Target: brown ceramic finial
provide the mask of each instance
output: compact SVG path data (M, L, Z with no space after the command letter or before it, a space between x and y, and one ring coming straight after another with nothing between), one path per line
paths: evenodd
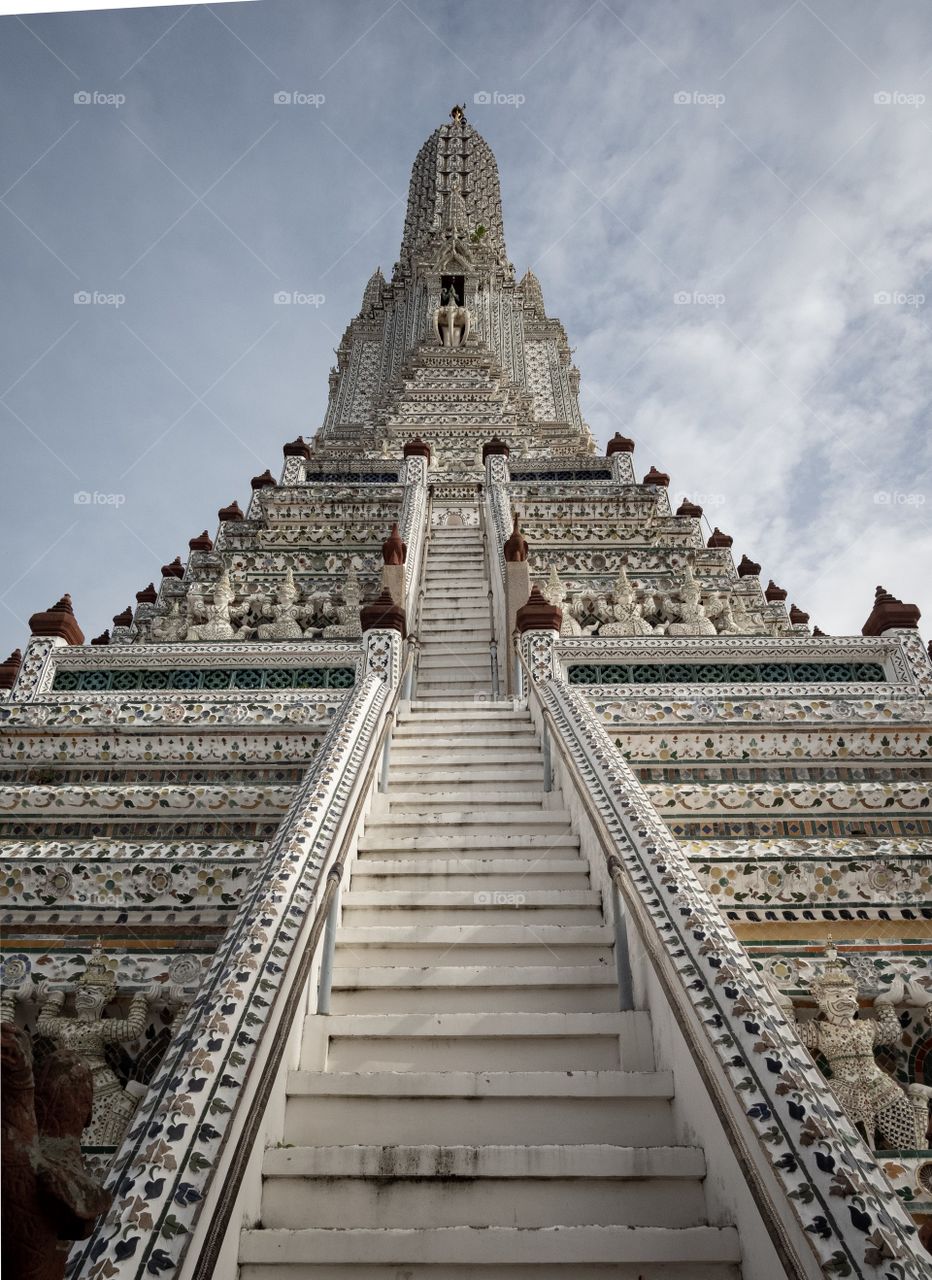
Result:
M503 456L508 457L510 453L510 449L508 445L496 436L483 444L482 455L483 464L489 456Z
M176 557L173 561L168 564L162 566L161 572L163 577L182 578L185 571L182 563L180 557Z
M229 505L218 510L218 519L222 522L236 522L243 521L245 517L236 500Z
M22 653L19 649L15 649L3 664L0 664L0 689L12 689L22 664Z
M759 575L761 569L761 565L750 560L748 556L744 554L737 568L738 575L741 577Z
M668 474L659 471L652 465L648 472L643 479L643 484L667 488L670 482L670 478Z
M153 583L151 582L143 589L136 593L136 599L138 604L148 603L151 604L156 602L158 595Z
M684 499L681 503L676 512L676 516L682 516L700 518L703 513L703 507L688 500Z
M268 487L277 487L277 482L268 468L263 474L252 477L251 482L251 490L256 491Z
M403 457L425 457L429 466L431 457L430 446L418 436L406 442L403 447Z
M770 579L764 593L766 599L769 604L786 600L788 594L786 590L778 586Z
M810 615L806 612L802 610L794 603L791 607L789 613L790 622L795 625L805 624L809 621Z
M363 632L374 629L390 629L399 631L403 640L406 634L406 621L404 609L397 605L386 587L376 599L365 603L360 610L361 628Z
M910 603L905 603L886 591L883 587L877 586L873 610L862 628L862 634L866 636L878 636L891 629L916 629L921 615L918 607Z
M733 537L723 532L716 526L707 541L707 547L712 548L730 548L733 544Z
M105 629L99 636L92 638L91 645L100 646L110 645L110 633L109 629Z
M84 643L84 635L77 623L74 614L70 595L66 594L46 611L34 614L29 620L31 634L37 636L51 636L64 639L69 645L80 645Z
M533 585L527 602L516 611L516 627L520 634L530 630L554 630L559 632L562 624L562 611L559 607L552 605L545 599L538 586Z
M130 605L122 613L113 616L113 626L120 627L126 628L131 626L133 621L133 611Z
M384 565L401 565L405 563L407 548L399 533L397 523L393 523L389 537L382 544L382 556Z
M813 637L825 637L826 633L821 630L818 626L814 626L812 632Z
M514 515L513 532L504 544L503 551L506 562L525 562L528 557L528 543L521 533L519 525L519 517L517 513Z
M608 441L606 448L606 457L610 457L616 453L633 453L635 446L635 442L630 438L616 432L612 438Z
M193 552L210 552L213 547L213 542L206 529L201 534L189 540L189 549Z
M284 444L283 449L283 454L285 458L294 456L309 460L311 456L311 449L309 443L304 440L302 435L295 440Z

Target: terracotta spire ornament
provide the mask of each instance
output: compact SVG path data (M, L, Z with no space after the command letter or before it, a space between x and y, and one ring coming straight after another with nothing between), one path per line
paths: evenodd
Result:
M218 519L222 522L238 522L242 521L246 518L235 499L231 504L218 510Z
M635 448L635 444L634 440L617 432L608 442L606 448L606 457L610 457L616 453L633 453Z
M389 537L383 543L381 548L384 565L401 565L405 563L407 550L406 543L402 540L398 528L397 523L393 523Z
M918 607L911 603L905 603L888 592L881 585L876 588L874 606L871 613L861 629L864 636L878 636L891 629L916 629L921 615Z
M277 487L277 482L268 468L263 474L252 477L251 482L251 490L256 491L268 487Z
M11 689L15 682L22 664L22 651L16 648L0 667L0 689Z
M309 443L304 440L301 435L295 440L284 444L283 449L283 454L285 458L296 456L308 460L311 458L311 448Z
M75 618L70 595L66 594L46 611L34 614L29 620L30 633L35 636L51 636L63 639L70 645L80 645L84 643L84 635Z
M503 551L506 562L522 562L528 559L528 543L521 533L519 525L519 515L515 513L512 533L504 544Z
M560 632L563 614L560 608L549 603L537 585L533 585L527 602L516 613L516 626L519 634L531 630L553 630Z
M423 440L418 435L404 443L403 450L403 457L425 457L429 466L431 457L430 446Z
M404 609L397 605L387 587L377 598L364 604L360 610L360 624L363 632L374 629L389 629L398 631L404 640L406 633L406 619Z
M661 472L652 465L643 480L642 484L658 487L668 488L670 483L670 476L666 473Z

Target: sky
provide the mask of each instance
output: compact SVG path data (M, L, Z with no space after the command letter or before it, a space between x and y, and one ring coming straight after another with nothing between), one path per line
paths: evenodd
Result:
M671 475L671 496L701 502L711 520L829 634L859 634L878 584L923 609L923 638L932 636L932 13L927 0L555 0L365 0L263 0L247 3L0 19L0 442L4 464L0 532L0 659L28 640L28 618L69 591L86 637L97 635L205 527L214 534L218 507L248 500L251 475L281 466L281 444L322 425L333 353L376 265L389 274L398 254L410 168L419 146L458 101L492 147L500 166L507 247L517 270L538 273L548 312L564 321L580 372L582 411L600 444L618 430L635 438L638 475L655 466ZM283 307L273 300L283 290L312 300Z

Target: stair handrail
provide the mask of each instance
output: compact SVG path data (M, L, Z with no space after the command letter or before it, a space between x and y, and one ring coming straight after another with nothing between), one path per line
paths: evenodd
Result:
M328 922L335 933L335 917L346 864L347 847L353 841L378 768L380 773L386 769L392 731L396 720L398 704L417 648L408 644L399 676L385 708L382 723L365 767L357 776L349 818L343 823L339 849L326 871L324 888L315 910L308 939L300 957L257 1089L250 1099L242 1136L237 1145L192 1275L192 1280L215 1280L214 1267L231 1219L241 1185L256 1141L259 1137L271 1093L279 1073L294 1020L306 995L307 986L324 929ZM333 972L321 975L322 983L330 983Z
M367 674L353 692L298 789L243 902L134 1119L108 1179L118 1192L112 1210L96 1223L92 1237L77 1244L68 1261L71 1280L137 1276L144 1266L168 1280L211 1280L243 1182L298 1013L304 1003L321 935L339 890L351 845L388 744L415 647L409 644L402 662L393 657L389 632L368 633L381 643ZM180 1130L195 1129L203 1149L167 1129L168 1142L157 1138L172 1117ZM131 1195L141 1176L155 1181L158 1166L165 1169L158 1192ZM287 955L282 951L283 940L262 918L278 912L279 925L293 930ZM222 1044L214 1050L197 1046L206 1028ZM319 840L328 842L316 869L307 864ZM242 1077L225 1086L217 1073L217 1066ZM301 894L309 896L313 917L299 906ZM296 830L306 812L311 814L309 832ZM346 793L339 783L354 764ZM196 1093L192 1082L198 1073L204 1076ZM278 984L266 977L274 963ZM142 1151L155 1126L157 1139ZM148 1175L129 1176L142 1164ZM304 886L306 874L314 875L313 885ZM172 1140L184 1147L174 1154ZM218 1090L224 1086L232 1106Z
M484 488L482 483L477 483L477 503L483 552L483 560L488 584L487 599L489 615L489 653L493 700L497 701L499 696L500 682L498 659L497 631L495 614L491 556L489 545L487 517L485 507Z
M693 1063L709 1095L788 1280L809 1280L821 1262L818 1274L920 1280L928 1277L928 1256L919 1242L914 1224L791 1025L774 1001L766 1023L750 1000L763 982L642 789L636 777L577 691L563 681L532 671L520 643L515 644L525 698L534 700L543 725L545 770L550 771L551 743L555 744L604 854L607 871L675 1017ZM640 889L625 864L621 836L626 837L627 851L643 866L658 859L649 852L681 860L710 911L695 923L711 961L708 987L694 964L676 967L650 911L651 905L664 905L649 875L639 875ZM719 1035L713 1040L690 992L733 981L736 1007L749 1019L760 1039L751 1054L783 1051L796 1071L785 1079L775 1075L773 1088L761 1073L755 1081L761 1101L747 1109L725 1067L749 1070L746 1058L735 1056L744 1048L734 1015L719 1009L712 1020ZM777 1115L784 1097L799 1095L798 1139L791 1148L789 1127ZM603 801L612 809L618 830L614 833L583 777L584 764L602 784ZM828 1196L852 1200L851 1227L829 1211ZM787 1230L787 1210L796 1218L797 1236L810 1244L812 1255L801 1254ZM814 1202L825 1211L807 1223L802 1210ZM621 985L631 962L617 960ZM605 762L625 776L611 779ZM573 731L577 755L566 739ZM780 1160L766 1149L777 1144ZM897 1271L888 1270L888 1260L895 1259ZM720 936L711 936L717 919ZM562 726L554 708L563 714Z

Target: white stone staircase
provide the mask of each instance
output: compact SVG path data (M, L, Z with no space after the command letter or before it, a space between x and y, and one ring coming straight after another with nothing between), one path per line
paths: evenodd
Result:
M425 570L425 594L418 626L420 645L417 686L419 700L440 697L488 697L491 686L489 605L480 529L474 527L441 527L433 529Z
M703 1151L674 1142L671 1074L655 1069L649 1015L618 1011L612 936L559 792L544 793L542 753L528 711L477 699L482 667L438 663L443 675L419 684L418 700L401 710L393 741L387 792L367 823L344 895L336 944L331 1015L306 1020L300 1068L289 1077L284 1130L287 1142L264 1155L261 1223L241 1236L240 1280L450 1280L590 1280L737 1280L738 1234L706 1223ZM457 529L436 539L429 555L427 605L444 600L428 655L452 645L453 566L463 557L476 605L453 610L470 621L461 642L488 645L487 606L474 570L476 539Z

